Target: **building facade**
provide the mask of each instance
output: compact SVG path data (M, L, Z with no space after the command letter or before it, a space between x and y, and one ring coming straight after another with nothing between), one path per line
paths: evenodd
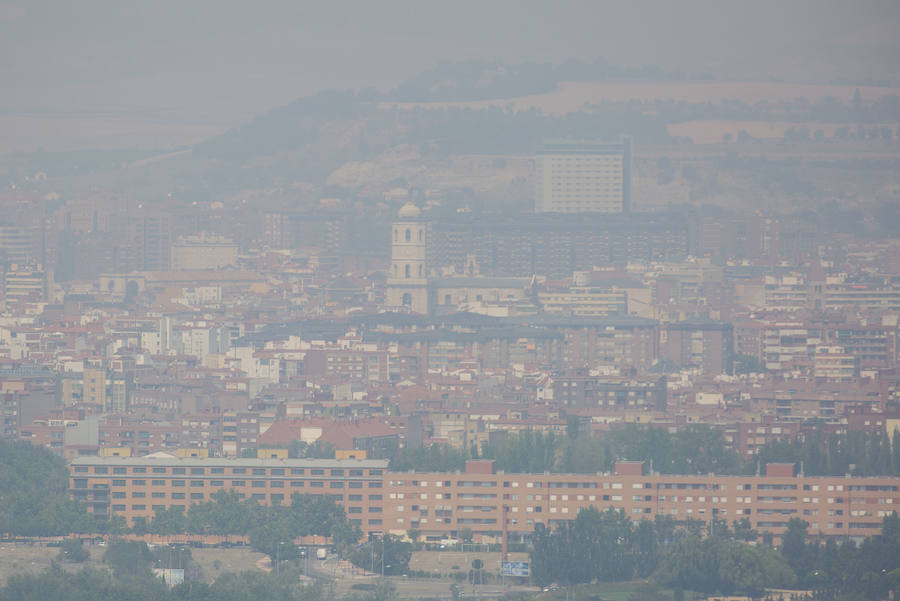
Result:
M365 533L388 533L404 536L409 529L418 529L426 541L456 539L461 529L469 529L484 541L498 540L505 530L511 540L527 540L538 523L550 527L575 518L583 507L616 508L635 521L666 514L682 525L691 520L749 520L752 528L780 536L793 516L808 521L810 536L861 538L879 533L882 519L896 510L900 500L900 479L885 477L808 477L796 474L793 464L769 464L763 475L748 476L692 475L664 475L645 472L643 464L632 462L618 463L613 473L583 474L509 474L495 472L492 461L468 461L465 472L444 473L388 472L388 460L230 459L185 458L159 453L143 457L79 457L70 462L70 489L73 497L86 503L94 515L121 515L132 525L137 517L151 520L156 509L206 502L216 491L233 489L239 496L265 504L289 501L292 492L331 496L345 508L348 518Z
M555 141L545 143L536 156L536 189L535 212L574 213L621 213L629 211L631 187L631 141L627 138L618 143L605 143L590 141Z

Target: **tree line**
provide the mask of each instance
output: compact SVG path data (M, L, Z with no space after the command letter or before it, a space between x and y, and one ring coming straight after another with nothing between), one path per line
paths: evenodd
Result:
M463 471L467 459L493 459L497 469L510 473L595 473L613 471L616 461L643 461L660 474L691 474L752 475L768 463L795 463L807 476L900 476L900 431L893 432L893 440L881 432L850 431L827 435L819 429L793 438L774 442L760 447L756 455L744 459L733 449L728 447L721 432L704 424L690 425L673 433L665 429L630 424L595 437L570 426L567 433L525 431L505 436L479 448L463 450L437 445L402 449L391 462L392 470L399 471L445 472Z
M560 523L552 530L541 525L536 526L531 554L531 569L534 580L540 586L555 583L567 585L600 581L623 581L648 578L654 584L671 588L723 595L743 593L755 598L763 597L764 589L798 587L812 591L815 600L858 599L874 600L889 598L900 586L900 519L895 513L884 518L880 535L866 538L858 547L852 540L808 541L807 522L796 517L789 521L779 549L773 548L770 536L759 543L747 520L735 521L730 528L723 520L707 524L690 520L685 527L677 529L671 516L658 516L653 520L631 521L621 510L588 508L580 512L574 521Z
M315 583L304 586L298 583L295 575L286 573L281 576L257 572L227 573L220 576L213 582L187 581L170 589L146 567L135 573L117 575L96 568L84 568L74 573L67 572L57 564L42 572L11 575L0 591L0 601L83 601L87 599L94 601L148 600L157 601L243 601L250 599L257 601L315 601L335 599L321 584ZM378 599L373 594L365 599Z
M231 490L220 490L213 494L209 501L190 505L186 511L179 506L158 509L150 523L138 518L132 530L136 534L148 533L163 535L188 533L226 536L231 535L249 535L252 548L270 556L273 560L279 555L296 557L297 550L292 541L299 536L316 535L332 537L335 545L345 547L356 544L362 536L360 528L350 524L343 507L329 496L293 493L290 504L261 505L255 501L241 499L237 493Z

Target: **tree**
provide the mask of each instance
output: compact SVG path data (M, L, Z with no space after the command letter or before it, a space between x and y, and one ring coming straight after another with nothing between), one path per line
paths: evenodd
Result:
M102 560L109 565L117 577L148 571L152 564L153 557L145 542L112 539L108 544Z
M297 549L293 542L293 536L291 536L290 528L286 528L284 523L277 521L273 521L261 525L253 529L250 533L250 540L251 546L254 550L268 555L273 565L281 558L296 557Z
M647 522L636 529L630 519L621 512L611 508L603 513L590 506L580 511L574 522L562 522L552 532L542 526L535 529L531 559L532 574L537 584L542 585L557 582L570 584L588 582L596 579L605 581L630 580L638 568L648 574L655 566L657 550L657 539L653 522Z
M131 530L133 534L140 536L148 533L149 531L146 519L145 517L134 517L134 523Z
M421 533L419 529L413 528L407 529L407 536L413 545L417 547L418 539Z
M806 558L806 542L808 531L808 523L799 518L793 517L788 521L786 530L782 537L782 542L781 553L785 560L797 574L803 575L807 573Z
M366 570L373 570L378 574L382 569L385 575L399 575L407 573L409 569L409 563L412 553L412 544L390 534L386 534L381 537L371 539L351 552L349 559L355 565Z
M730 594L739 591L758 597L764 588L777 586L784 587L794 584L796 579L792 571L785 566L778 553L767 547L754 547L737 541L715 537L703 539L693 536L688 536L681 539L669 548L655 576L663 585L709 593Z
M79 538L68 538L62 541L58 557L59 561L81 563L87 561L90 557L90 553L83 547L83 541Z
M747 542L755 542L758 538L758 532L752 528L750 520L745 517L738 520L734 520L732 523L732 528L735 538Z
M172 505L171 507L157 509L154 513L154 517L149 526L150 532L154 534L167 535L182 533L186 530L186 524L184 510L181 506Z
M28 442L17 442L0 441L0 532L29 536L50 536L103 531L107 529L107 523L89 514L82 504L69 498L69 473L64 461L47 448L33 445Z

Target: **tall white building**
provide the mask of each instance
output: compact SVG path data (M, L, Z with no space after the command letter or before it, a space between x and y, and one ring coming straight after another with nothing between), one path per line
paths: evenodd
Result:
M621 213L629 211L631 190L631 143L629 138L625 138L619 143L607 143L588 141L547 141L536 154L535 212L580 213L584 212L605 213Z
M420 209L411 203L406 203L398 212L397 219L392 226L391 265L386 288L386 305L392 307L405 308L411 312L425 314L429 313L429 290L428 286L426 238L427 234L426 224L421 218Z

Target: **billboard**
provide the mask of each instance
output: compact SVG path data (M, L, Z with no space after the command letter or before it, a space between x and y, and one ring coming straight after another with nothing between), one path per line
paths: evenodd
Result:
M185 569L163 568L153 568L154 575L163 579L167 586L172 587L185 582Z
M528 577L530 574L528 562L508 562L501 562L501 574L505 576L513 576Z

